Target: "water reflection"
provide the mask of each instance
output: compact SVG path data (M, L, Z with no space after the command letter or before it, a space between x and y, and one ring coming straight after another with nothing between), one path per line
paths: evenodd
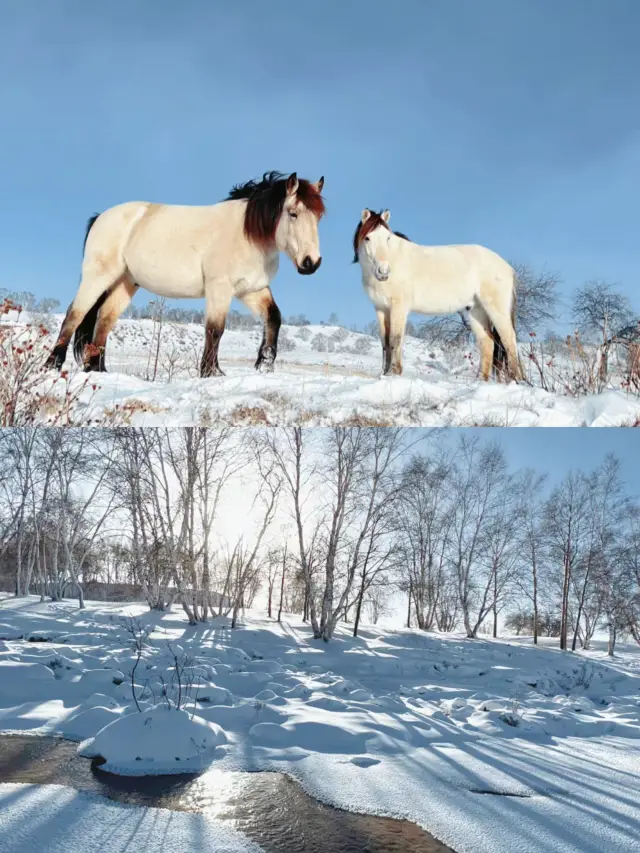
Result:
M454 853L417 826L408 822L351 813L329 807L309 796L294 782L281 773L246 773L213 769L198 777L182 775L133 777L117 776L101 770L98 762L77 757L75 744L54 739L0 735L0 781L23 782L64 785L126 803L202 813L228 822L263 847L266 853L409 853Z

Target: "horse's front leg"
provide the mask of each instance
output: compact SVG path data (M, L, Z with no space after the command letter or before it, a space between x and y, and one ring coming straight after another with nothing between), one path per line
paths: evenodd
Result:
M376 309L376 312L378 321L383 354L383 374L389 372L391 361L389 315L387 309Z
M408 313L405 307L400 303L393 301L389 310L389 366L384 374L401 375L403 371L402 360L402 351L407 317Z
M205 286L206 305L205 310L205 341L201 364L201 378L225 375L218 364L218 353L220 340L224 331L227 316L233 295L231 287L225 282L209 282Z
M255 363L255 369L261 372L273 372L274 364L277 354L277 345L279 332L281 324L281 313L274 300L269 286L259 291L247 294L240 299L249 309L253 315L262 319L264 324L262 340L258 350L257 359Z

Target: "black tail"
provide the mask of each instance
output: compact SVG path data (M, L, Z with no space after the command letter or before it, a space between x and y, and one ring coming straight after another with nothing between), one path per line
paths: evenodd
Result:
M74 333L73 342L73 351L76 362L80 367L84 367L83 356L85 346L93 341L98 312L110 293L110 289L102 294L91 308L86 314Z
M500 337L496 329L491 324L490 332L494 340L494 344L492 370L494 377L500 379L507 375L508 362L506 350Z
M83 253L86 246L86 244L89 234L95 223L101 214L96 214L89 218L87 223L85 235L83 245Z
M92 342L98 313L108 294L108 290L98 299L94 305L87 313L74 333L73 342L73 350L75 359L78 365L83 367L83 354L85 345ZM87 223L83 245L83 254L84 252L89 234L100 214L95 214L89 218Z

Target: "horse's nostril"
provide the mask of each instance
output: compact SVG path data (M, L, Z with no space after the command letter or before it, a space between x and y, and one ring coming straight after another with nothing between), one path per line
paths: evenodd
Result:
M319 267L321 263L321 258L314 262L310 256L306 256L298 266L298 270L301 274L308 275L313 274Z

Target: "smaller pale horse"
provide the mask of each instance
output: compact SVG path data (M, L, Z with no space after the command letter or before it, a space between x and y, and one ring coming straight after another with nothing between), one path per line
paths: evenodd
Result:
M189 206L131 202L112 207L89 221L86 237L80 286L63 322L58 338L46 365L61 370L73 335L76 361L88 371L104 371L107 336L139 287L160 296L175 298L205 298L205 341L201 364L201 377L223 375L218 363L218 350L232 298L237 298L264 321L264 331L255 369L271 372L276 356L281 316L269 287L278 269L280 251L288 255L301 275L313 274L321 264L318 224L325 210L321 193L325 179L314 182L270 171L259 181L251 181L233 188L226 200L209 206Z
M390 211L376 213L365 208L354 236L354 262L360 262L364 289L375 307L379 323L383 352L383 374L402 374L402 348L408 314L413 311L424 314L445 314L465 311L480 350L480 375L487 380L491 371L495 344L502 344L506 352L508 376L516 381L522 378L515 331L516 290L514 270L505 260L489 249L474 245L440 246L424 246L411 242L403 233L391 231L389 227Z

